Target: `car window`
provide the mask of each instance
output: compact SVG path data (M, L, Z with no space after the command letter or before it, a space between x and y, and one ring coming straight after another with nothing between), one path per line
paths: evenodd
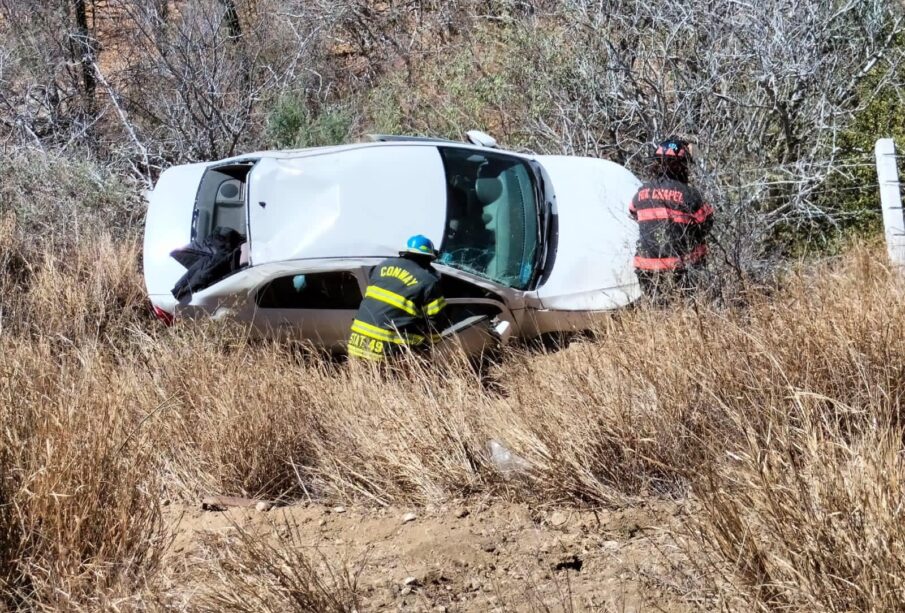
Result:
M247 237L247 229L245 199L246 177L252 166L249 162L207 169L203 175L196 198L192 221L192 241L200 244L218 228L232 229Z
M526 289L532 280L539 246L537 202L533 174L526 163L516 158L477 150L440 147L447 183L447 224L441 247L440 263L482 276L507 286L519 289Z
M350 271L297 274L276 278L259 290L256 299L258 307L264 309L357 309L362 301L362 296L356 276Z

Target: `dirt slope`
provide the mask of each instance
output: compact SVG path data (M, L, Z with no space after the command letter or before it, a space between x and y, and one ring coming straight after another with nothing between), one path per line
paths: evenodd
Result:
M280 508L265 512L248 509L231 509L220 512L203 511L199 508L169 507L167 519L175 526L175 538L167 558L175 576L189 576L215 552L204 544L229 539L243 530L273 544L292 540L296 547L310 548L310 555L337 569L344 562L361 572L358 583L365 610L460 611L518 610L689 611L661 580L667 575L665 557L676 548L663 529L674 522L679 509L665 504L609 512L568 509L533 509L528 506L496 502L489 506L480 503L427 510L389 508L377 510L309 505Z

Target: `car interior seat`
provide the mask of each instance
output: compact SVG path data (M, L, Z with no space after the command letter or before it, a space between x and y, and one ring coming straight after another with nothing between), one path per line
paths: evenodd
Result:
M485 209L496 203L502 194L503 190L502 181L497 177L481 177L476 180L475 187L478 198ZM484 212L490 218L485 221L485 225L491 221L492 217L492 212Z
M500 246L501 237L506 235L505 222L501 217L505 212L506 207L501 205L504 200L505 187L500 175L500 169L489 163L482 166L479 171L475 186L477 197L482 206L481 219L484 228L487 233L487 243L493 255L488 261L486 273L492 277L498 277L498 264L500 253Z
M231 179L223 182L218 189L215 202L211 227L229 227L243 235L247 235L244 195L244 183L237 179Z
M209 236L212 230L211 215L210 211L203 209L198 209L198 216L196 226L197 240L200 244L207 236Z

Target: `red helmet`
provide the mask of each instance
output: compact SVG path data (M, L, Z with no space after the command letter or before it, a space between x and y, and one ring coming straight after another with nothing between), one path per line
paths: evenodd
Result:
M682 162L686 165L690 165L693 162L689 147L689 143L685 140L674 136L671 136L659 144L654 154L654 157L671 162L675 161Z
M654 153L649 159L649 170L652 174L666 177L687 183L689 174L689 168L693 161L687 140L672 136L659 143Z

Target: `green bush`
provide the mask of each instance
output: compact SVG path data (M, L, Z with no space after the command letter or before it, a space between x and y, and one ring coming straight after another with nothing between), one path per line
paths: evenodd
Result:
M898 86L905 78L905 67L900 67L892 79L884 83L879 81L886 68L878 64L865 79L859 90L862 97L867 100L856 114L848 129L840 134L835 155L839 162L839 168L827 181L821 199L821 205L837 214L840 220L837 232L833 233L835 239L876 234L882 232L882 220L874 153L875 142L881 138L893 138L899 148L899 153L905 153L905 113L902 108L901 92ZM899 47L905 47L905 36L898 41ZM831 243L834 249L839 241L834 239ZM900 176L904 169L900 166Z
M408 66L387 73L366 93L363 114L371 130L382 133L406 133L460 139L467 130L484 129L510 148L536 147L538 140L529 127L534 119L549 114L552 106L551 90L560 86L571 65L568 48L561 39L562 29L541 30L523 23L504 21L478 24L468 38L440 53L432 54Z
M287 96L278 100L268 115L267 126L267 141L269 146L276 148L301 148L341 144L348 140L352 131L354 114L351 110L355 105L351 103L326 105L317 111L312 110L303 98L292 96Z

